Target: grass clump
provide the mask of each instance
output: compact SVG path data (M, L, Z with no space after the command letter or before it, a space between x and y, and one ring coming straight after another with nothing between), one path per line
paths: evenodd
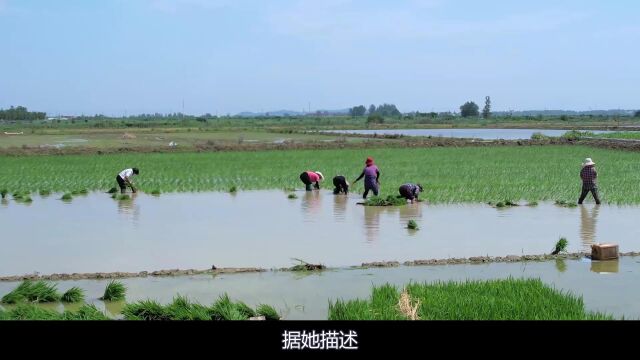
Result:
M1 191L0 189L0 195L2 199L5 199L7 194L10 192L6 189L2 189Z
M111 319L107 316L93 304L84 304L81 308L74 312L70 311L65 311L60 317L61 320L107 320Z
M233 186L231 186L228 191L230 192L228 193L236 193L238 189L237 188L235 185Z
M122 311L125 320L171 320L170 314L164 306L153 300L143 300L135 303L125 305Z
M155 196L159 196L161 193L161 191L157 189L154 190L150 193Z
M280 320L281 316L278 313L272 306L264 304L260 304L256 310L256 315L260 316L264 316L266 320Z
M84 195L88 194L88 190L86 189L78 189L80 190L75 190L70 193L75 196L80 195Z
M72 303L76 303L84 301L85 297L84 290L78 287L73 287L68 290L62 295L61 299L63 302Z
M536 201L530 201L532 202L528 202L527 206L538 206L538 202Z
M214 320L246 320L247 318L237 306L230 299L227 294L223 294L212 306L212 312Z
M61 198L61 200L66 201L71 201L73 199L73 195L70 193L65 193Z
M414 230L418 230L419 228L417 222L414 220L409 220L407 226L408 229Z
M321 264L312 264L304 261L300 259L294 258L293 260L297 261L299 263L285 270L292 271L315 271L327 269L325 268L327 267Z
M13 304L23 302L54 302L59 301L61 297L57 290L56 284L52 284L41 280L34 282L26 280L21 283L12 291L4 296L1 301L8 304Z
M297 195L292 193L293 194L289 194L288 197L288 199L297 199L298 197Z
M586 312L582 297L556 290L546 285L539 279L519 279L509 278L496 280L455 282L414 283L407 285L403 291L406 295L403 300L397 288L388 284L373 288L371 299L365 300L338 301L329 304L329 320L405 320L411 318L426 320L578 320L613 319L607 314ZM402 311L404 302L404 308L412 308L411 317L406 311Z
M566 252L567 251L568 243L567 239L563 237L561 237L556 243L552 252L552 255L556 255L562 252Z
M173 320L212 320L212 314L210 309L202 305L196 303L192 303L185 297L179 295L174 298L173 302L166 307L166 310L169 316Z
M106 286L104 294L100 299L107 301L120 301L125 299L126 289L125 285L121 282L113 280Z
M402 197L397 197L389 194L386 198L376 196L366 199L364 203L365 206L395 206L406 205L406 200Z
M47 189L43 189L39 190L39 195L43 197L48 196L51 194L51 191Z
M118 189L115 187L110 188L107 192L107 193L114 194L118 192Z
M18 305L14 308L8 311L8 318L12 320L61 320L61 315L56 312L51 310L45 309L35 304L27 303L23 303Z
M117 196L117 200L122 201L126 201L131 200L131 199L130 195L126 194L121 194Z
M572 202L564 200L556 200L555 203L555 205L563 207L567 207L571 208L573 207L577 207L577 204L574 202Z
M535 132L531 135L530 139L533 140L544 140L549 139L549 136L545 135L540 132Z

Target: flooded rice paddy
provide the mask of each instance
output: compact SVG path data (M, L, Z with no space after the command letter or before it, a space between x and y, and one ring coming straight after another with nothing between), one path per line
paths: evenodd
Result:
M483 204L435 205L421 203L399 207L376 208L358 205L359 195L335 196L327 189L313 192L296 191L298 199L289 199L285 191L241 191L237 193L171 193L156 197L139 193L130 201L117 201L102 193L76 197L69 203L58 200L60 193L44 198L35 195L31 204L3 201L0 207L0 247L0 276L38 273L131 272L181 268L240 267L279 268L293 266L296 258L333 267L351 266L374 261L400 261L457 257L521 255L549 253L560 236L568 238L568 252L589 251L591 243L612 242L619 244L621 252L640 250L640 229L634 223L640 215L640 208L587 204L572 209L545 203L535 207L522 206L498 209ZM406 228L408 220L415 220L421 229L416 231Z
M304 319L327 320L328 300L363 298L370 297L372 285L380 285L388 282L400 286L410 282L430 282L440 280L490 279L511 277L523 277L538 278L551 286L583 296L587 310L606 312L618 318L640 319L640 289L636 286L639 273L639 257L623 257L618 260L602 262L584 260L562 260L539 262L503 263L399 267L395 268L357 269L345 269L303 274L284 272L247 273L212 276L208 275L136 278L120 280L127 286L127 302L149 299L155 299L162 303L170 303L175 295L180 294L203 304L209 305L226 292L233 300L241 300L252 306L264 303L272 305L287 319ZM124 302L103 302L98 300L109 280L58 281L58 290L65 291L75 285L86 290L87 301L106 311L109 316L116 317L122 309ZM0 296L12 290L18 283L0 282ZM63 310L63 304L44 304L45 307ZM80 304L64 304L65 309L75 310Z
M534 133L540 133L547 136L558 137L570 130L548 129L498 129L458 128L456 129L393 129L371 130L334 130L325 132L343 133L347 134L386 135L423 136L459 138L473 138L487 140L496 140L500 139L509 140L530 139ZM595 134L608 133L612 131L597 131L588 130Z

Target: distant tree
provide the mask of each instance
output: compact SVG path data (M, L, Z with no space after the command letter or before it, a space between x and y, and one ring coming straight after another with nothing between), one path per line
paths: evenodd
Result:
M439 115L435 112L429 112L427 115L432 118L435 118Z
M367 126L373 124L380 124L384 123L384 117L379 114L375 113L370 115L369 115L366 122Z
M485 99L485 105L482 112L482 116L484 119L488 119L491 115L491 101L489 96L486 96Z
M357 106L356 106L349 109L349 115L353 116L351 117L364 116L367 110L365 106L361 105Z
M640 117L640 110L638 110L634 113L634 117Z
M385 116L397 116L401 115L400 111L398 110L394 104L388 104L386 103L378 106L373 114L378 114L384 117Z
M371 104L368 109L368 114L371 114L369 115L376 113L376 109L375 105Z
M478 116L479 114L479 109L478 105L471 101L468 101L460 107L461 116L463 117Z
M0 119L5 120L42 120L46 118L46 112L32 112L28 111L26 107L20 106L14 107L12 106L8 109L4 110L0 109Z

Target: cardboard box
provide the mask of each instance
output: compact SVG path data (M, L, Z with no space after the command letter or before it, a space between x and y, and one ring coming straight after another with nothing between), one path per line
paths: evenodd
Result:
M618 244L595 244L590 247L592 247L592 254L591 256L592 260L603 260L616 259L619 257Z

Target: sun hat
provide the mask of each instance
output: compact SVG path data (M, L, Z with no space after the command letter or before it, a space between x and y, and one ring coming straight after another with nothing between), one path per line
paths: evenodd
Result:
M324 180L324 177L322 173L318 171L314 172L319 176L321 180Z
M583 163L582 165L584 166L595 165L595 164L592 160L591 158L586 158Z

